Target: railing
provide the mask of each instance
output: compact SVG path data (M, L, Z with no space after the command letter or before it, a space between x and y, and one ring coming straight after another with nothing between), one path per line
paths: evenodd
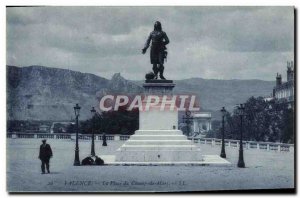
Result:
M243 141L243 148L246 149L254 149L270 151L287 152L294 152L294 144L277 143L271 142L263 142L247 141ZM222 144L222 140L221 139L211 138L195 138L189 137L188 139L192 140L193 138L195 143L204 144L215 146L219 146ZM233 140L225 139L225 146L229 147L238 148L239 148L239 140Z
M269 142L243 141L243 148L248 149L254 149L270 151L285 152L294 152L294 144L289 144ZM32 138L33 139L54 139L71 140L75 140L77 134L68 134L56 133L52 134L42 133L7 133L7 138L11 138L14 139L19 138L28 139ZM195 138L187 137L191 140L193 139L195 143L208 145L215 146L219 146L223 143L221 139L211 138ZM110 141L118 140L121 141L125 141L129 139L131 135L124 135L117 134L113 135L106 135L106 139ZM239 140L225 139L225 146L235 148L239 148ZM91 134L79 134L78 136L80 141L90 141L92 136ZM103 136L100 134L95 134L95 141L101 141Z
M45 139L43 138L48 139L54 139L55 138L54 134L34 134L38 137L36 138L40 138Z
M19 138L36 138L36 135L34 134L16 134L16 137ZM14 135L14 134L13 133L13 135Z
M51 134L47 133L7 133L7 138L11 138L14 139L19 138L28 139L32 138L33 139L66 139L75 140L76 136L76 134L72 134L56 133ZM106 139L109 140L120 140L124 141L128 139L129 139L130 136L128 135L106 135ZM78 134L79 141L80 140L91 140L92 138L92 134ZM103 134L95 134L95 140L102 140L103 136Z
M124 141L128 140L130 137L130 135L120 135L119 138L119 140Z
M115 140L115 136L118 136L116 135L106 135L106 139L109 140ZM103 136L101 135L96 135L96 138L94 139L103 140Z
M56 135L56 139L71 139L71 135L69 134L54 134Z

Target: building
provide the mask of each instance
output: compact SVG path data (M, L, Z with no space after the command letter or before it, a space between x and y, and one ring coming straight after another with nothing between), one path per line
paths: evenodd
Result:
M45 125L40 125L39 128L39 132L45 133L49 133L50 127L51 126Z
M194 113L193 118L193 129L195 134L203 134L211 130L212 129L211 120L212 116L211 113L207 112L202 112L198 113Z
M198 137L205 136L207 132L211 130L212 129L212 125L211 122L212 116L210 112L193 112L195 113L190 113L190 115L188 117L187 115L182 118L181 122L178 126L179 129L182 130L184 135Z
M50 133L66 133L67 131L68 126L71 125L75 125L75 123L73 122L53 122L50 128Z
M284 101L287 101L291 107L293 107L294 99L294 68L293 61L289 62L287 62L287 80L286 82L282 82L282 75L277 73L276 80L276 84L273 90L273 98Z

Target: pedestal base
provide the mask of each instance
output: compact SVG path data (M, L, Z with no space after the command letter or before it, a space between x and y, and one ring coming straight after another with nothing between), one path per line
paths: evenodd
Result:
M184 136L180 130L176 130L178 127L178 112L176 107L175 110L166 108L161 111L159 104L150 106L152 107L147 111L140 111L139 116L139 122L140 130L137 130L117 151L115 162L124 164L128 163L157 164L164 164L183 163L181 164L198 163L203 161L203 157L200 153L200 149L194 145L192 141L188 140L186 136ZM166 96L170 98L173 96L172 90L175 86L172 80L148 80L143 84L144 90L144 94L147 96L154 96L162 97Z
M148 79L150 80L145 80L145 83L173 83L173 80L169 80L155 79Z
M186 161L194 162L201 161L204 159L200 153L200 149L196 147L193 143L184 136L180 130L138 130L135 135L132 135L130 139L125 142L117 151L116 162L188 162Z

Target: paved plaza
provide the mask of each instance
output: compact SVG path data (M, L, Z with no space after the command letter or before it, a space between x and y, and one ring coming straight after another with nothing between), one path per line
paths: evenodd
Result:
M189 165L161 166L116 166L112 165L102 166L73 166L75 142L71 140L61 140L49 139L48 142L51 146L54 154L50 164L51 174L41 174L40 165L40 161L38 158L39 147L41 143L41 139L7 139L7 190L11 192L30 191L68 192L81 191L98 192L135 191L194 191L217 190L256 189L267 189L290 188L294 188L294 152L289 152L267 151L253 149L245 150L244 156L246 168L237 168L238 154L238 148L226 148L227 160L232 164L221 166L193 166ZM108 147L101 147L102 141L96 141L96 155L100 155L110 156L115 154L117 150L125 141L108 141ZM220 146L203 145L198 144L201 150L204 155L219 155L220 151ZM79 141L81 160L90 153L90 141Z

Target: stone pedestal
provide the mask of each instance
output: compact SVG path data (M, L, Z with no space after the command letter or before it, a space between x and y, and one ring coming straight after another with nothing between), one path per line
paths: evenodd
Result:
M140 128L122 146L117 150L116 161L119 162L171 162L184 162L188 163L201 161L203 158L198 148L178 129L178 112L176 107L175 109L165 108L162 112L160 109L160 104L151 107L149 111L139 111L139 124ZM172 90L175 86L174 82L167 80L148 80L143 85L144 89L144 93L146 96L153 95L161 97L165 96L172 97Z

